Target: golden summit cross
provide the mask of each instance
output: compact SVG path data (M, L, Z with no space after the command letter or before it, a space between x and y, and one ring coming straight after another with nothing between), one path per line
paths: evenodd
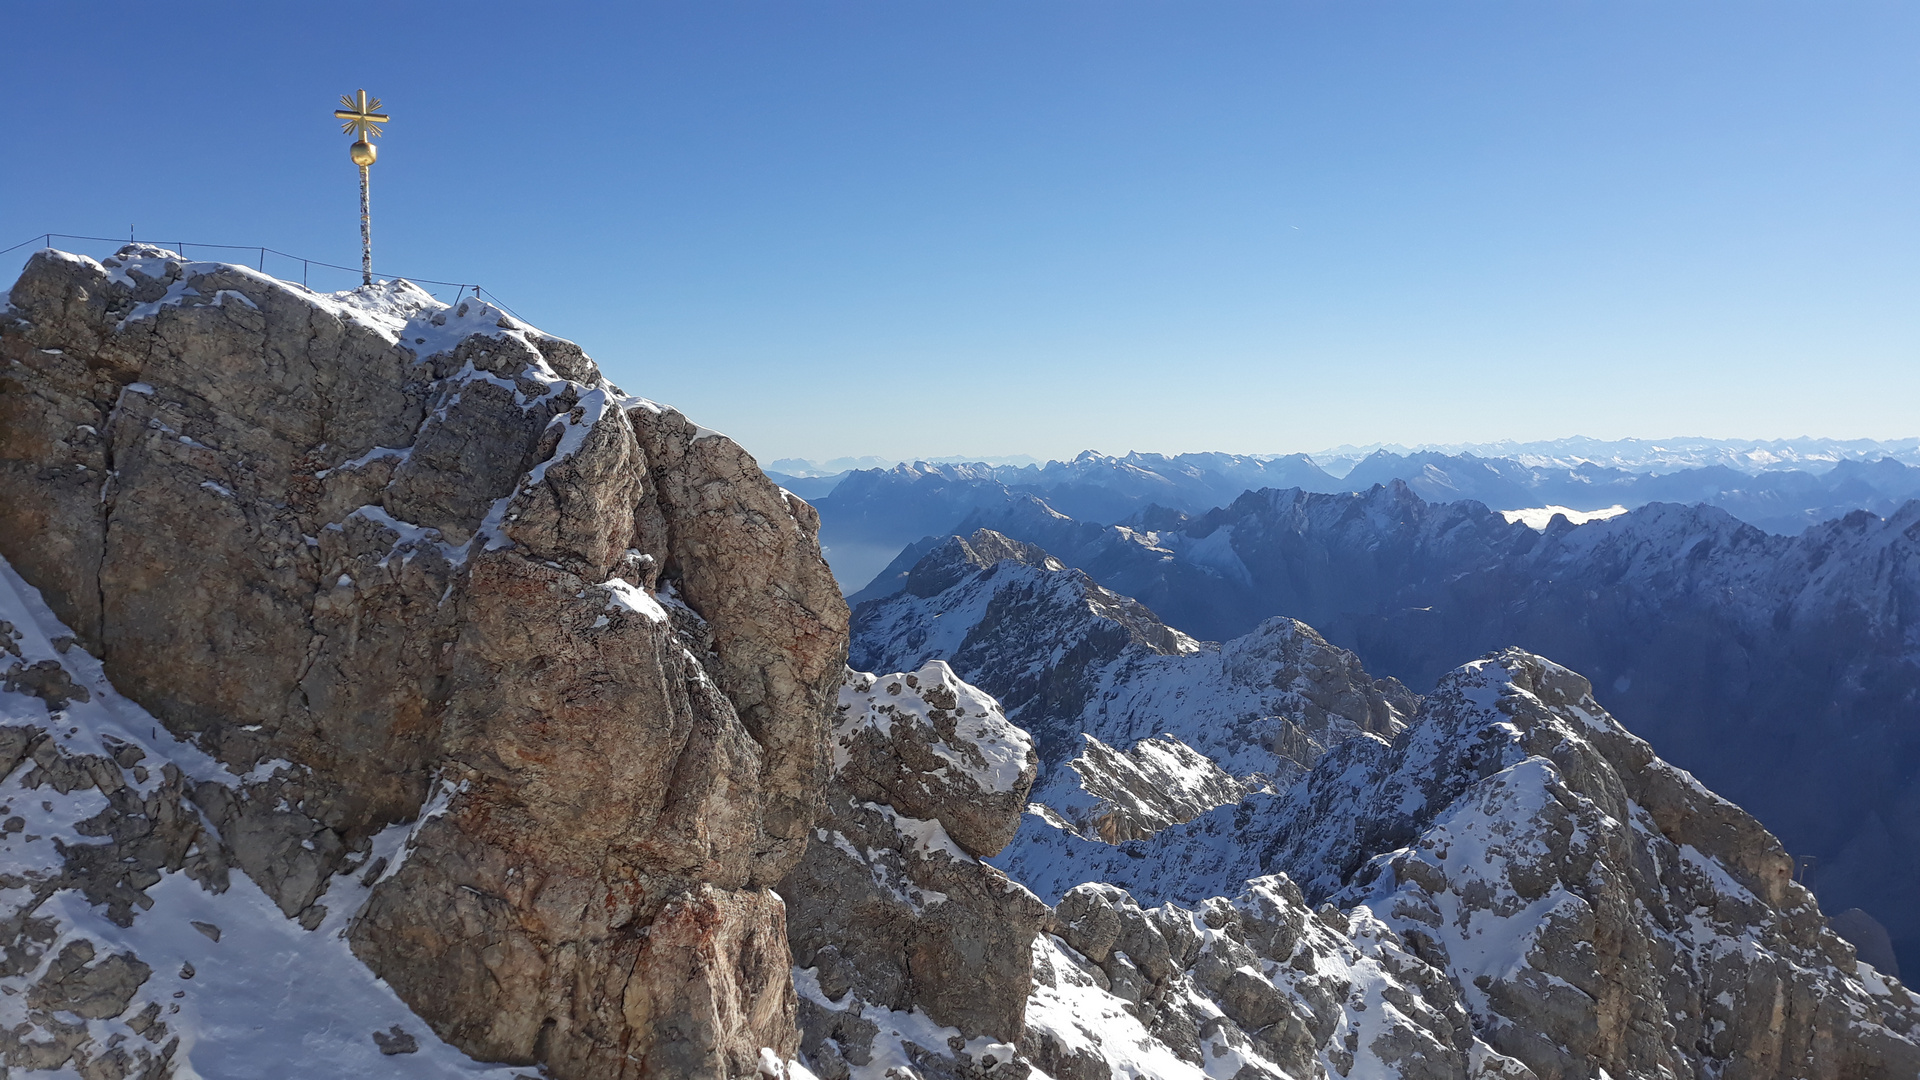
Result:
M370 140L382 136L381 125L389 122L390 117L377 111L383 106L379 98L370 98L364 89L360 89L353 95L342 95L341 108L334 111L335 118L343 120L342 132L357 136L350 149L351 158L358 167L360 177L363 286L372 284L371 258L369 167L377 159L377 151Z
M342 127L343 133L354 134L362 142L381 134L379 125L389 122L389 117L376 111L383 106L379 98L369 98L365 90L361 89L354 95L343 95L341 100L342 108L335 110L335 117L347 121Z

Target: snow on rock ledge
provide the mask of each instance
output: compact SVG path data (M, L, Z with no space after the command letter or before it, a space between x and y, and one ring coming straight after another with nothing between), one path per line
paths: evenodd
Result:
M1539 656L1510 649L1454 671L1431 694L1420 721L1389 749L1317 773L1303 788L1268 857L1314 891L1335 888L1335 903L1365 905L1452 974L1487 1041L1546 1077L1605 1069L1610 1075L1838 1078L1920 1074L1920 998L1856 961L1853 948L1831 931L1809 892L1793 879L1791 858L1754 818L1662 760L1600 708L1584 678Z
M1443 679L1410 727L1391 743L1370 736L1337 745L1294 788L1166 830L1122 855L1104 844L1055 849L1054 875L1128 880L1148 900L1227 892L1248 878L1284 871L1332 926L1372 927L1455 986L1475 1037L1540 1078L1713 1076L1733 1080L1835 1080L1916 1075L1920 1068L1920 997L1865 964L1832 932L1777 841L1750 816L1658 757L1605 713L1579 675L1533 654L1511 649L1462 667ZM1181 899L1199 911L1218 901Z
M1147 1075L1167 1080L1231 1077L1237 1080L1290 1080L1303 1077L1523 1077L1527 1070L1480 1041L1447 975L1421 959L1398 935L1363 909L1347 915L1328 908L1314 913L1289 879L1279 875L1252 879L1238 899L1211 899L1191 910L1171 904L1144 910L1123 889L1097 884L1081 885L1062 898L1050 933L1035 941L1035 989L1028 1007L1023 1053L1053 1077L1106 1078Z
M1036 950L1020 1058L1053 1077L1099 1080L1144 1076L1620 1078L1706 1076L1732 1080L1846 1080L1920 1073L1920 997L1862 961L1828 926L1777 841L1747 814L1658 757L1601 709L1583 678L1541 657L1510 649L1455 670L1392 742L1368 734L1333 746L1298 784L1119 847L1085 840L1029 816L1027 827L1074 843L1029 846L1014 875L1058 889L1059 906Z
M907 816L938 819L955 842L975 856L991 856L1011 839L1036 773L1037 758L1028 733L1006 721L995 699L959 679L943 661L931 661L916 672L881 676L852 672L841 686L834 738L835 779L857 798L889 804Z

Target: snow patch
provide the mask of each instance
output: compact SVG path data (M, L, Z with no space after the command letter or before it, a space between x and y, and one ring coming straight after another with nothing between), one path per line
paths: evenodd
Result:
M621 578L614 578L598 585L610 595L605 610L609 611L622 610L637 614L655 624L666 624L669 620L668 613L653 595Z

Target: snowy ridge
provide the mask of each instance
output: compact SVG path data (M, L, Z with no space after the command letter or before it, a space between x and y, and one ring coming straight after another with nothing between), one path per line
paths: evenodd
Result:
M163 307L201 303L220 304L228 297L252 309L258 306L236 290L221 289L204 298L190 282L205 275L232 276L261 287L297 293L305 302L344 321L352 320L371 328L394 344L404 344L423 357L451 351L472 334L497 338L514 337L524 342L551 337L516 319L497 306L477 300L446 304L405 279L384 280L356 289L324 294L234 263L189 260L171 250L152 245L131 244L115 256L99 262L85 256L48 248L42 255L102 270L114 282L141 291L165 282L163 295L140 304L120 320L119 327L156 316Z
M1109 625L1118 646L1085 665L1084 682L1064 680L1065 658L1090 655L1086 590L1062 587L1074 574L1034 555L961 563L929 552L895 597L862 605L855 648L902 656L930 646L955 647L955 666L1054 729L1035 731L1043 750L1073 730L1075 757L1053 752L1016 838L992 862L1059 908L1036 947L1022 1056L1044 1074L1062 1076L1455 1076L1903 1076L1920 1069L1920 998L1864 963L1828 927L1779 844L1743 811L1655 755L1609 716L1577 674L1517 649L1459 668L1425 701L1376 733L1354 724L1307 754L1310 767L1186 821L1133 837L1088 827L1089 811L1179 787L1177 765L1206 776L1202 726L1231 727L1231 712L1208 712L1215 683L1274 689L1300 685L1272 677L1280 659L1318 638L1303 625L1276 619L1248 638L1188 655L1157 653ZM1606 559L1662 574L1677 556L1775 543L1719 513L1657 507L1639 513L1637 530L1606 523L1549 531L1559 542L1622 547ZM1262 946L1242 895L1261 887L1291 896L1295 925L1327 935L1324 949L1299 948L1297 935ZM1120 714L1147 730L1175 727L1193 742L1141 741L1123 755L1099 728ZM991 679L1024 673L1038 655L1055 667L1050 695L1010 696ZM1368 715L1364 699L1320 696L1330 726ZM1726 559L1728 593L1763 585ZM1242 736L1212 744L1224 761L1253 741ZM1378 529L1392 509L1375 503L1362 526ZM1164 675L1170 669L1208 673L1197 685ZM1459 516L1420 524L1446 536ZM1822 566L1814 561L1801 581L1819 587ZM1367 685L1361 672L1339 684L1352 693ZM938 632L917 638L914 619Z
M1023 529L1048 523L1024 516L1004 529L1012 539L1039 544L1115 592L1133 596L1170 624L1217 641L1242 635L1276 612L1288 613L1368 657L1369 668L1423 690L1468 656L1513 644L1565 661L1602 687L1612 709L1664 753L1766 822L1796 854L1810 857L1809 883L1834 910L1859 907L1884 924L1902 957L1920 947L1920 910L1907 901L1920 881L1920 860L1912 840L1920 823L1920 779L1909 765L1920 745L1920 727L1910 722L1920 694L1920 627L1911 598L1920 585L1920 503L1844 516L1790 536L1771 535L1713 507L1655 503L1603 521L1552 524L1538 532L1472 502L1433 504L1397 482L1363 494L1315 495L1292 491L1256 491L1198 519L1092 531L1095 541L1061 529L1070 550ZM1235 555L1255 576L1250 588L1176 554L1170 535L1201 539L1230 527Z
M1181 454L1080 455L1073 459L1023 467L922 463L812 478L787 477L781 481L816 502L822 514L824 542L845 590L867 600L901 564L882 570L895 555L927 538L988 528L1043 545L1070 564L1092 568L1074 543L1032 521L1016 524L1036 501L1079 528L1124 527L1167 530L1177 518L1202 517L1249 492L1271 489L1326 494L1361 493L1398 482L1433 503L1474 500L1501 512L1561 507L1577 513L1666 502L1713 505L1767 531L1788 536L1862 508L1883 516L1920 494L1920 440L1797 440L1805 453L1784 448L1778 453L1747 444L1695 440L1698 451L1637 451L1625 443L1616 456L1594 443L1595 455L1504 453L1500 447L1466 451L1371 449L1322 458ZM1157 599L1096 573L1104 583L1154 604Z
M1133 839L1192 818L1216 806L1236 803L1248 793L1250 781L1235 777L1215 761L1175 737L1161 736L1144 739L1123 752L1086 733L1084 750L1067 763L1067 770L1056 770L1034 799L1032 810L1067 829L1113 843Z
M989 689L1007 708L1009 719L1035 732L1044 770L1033 797L1046 819L1081 835L1115 841L1138 838L1254 792L1287 785L1330 746L1368 731L1391 736L1411 713L1415 701L1401 686L1369 678L1352 655L1332 647L1304 624L1280 617L1223 646L1202 644L1166 626L1142 605L1098 586L1038 549L983 531L966 540L955 537L917 563L898 596L861 605L855 613L853 663L883 669L905 669L943 658L965 679ZM1000 856L1002 866L1024 858L1015 849ZM1016 848L1034 840L1025 830Z

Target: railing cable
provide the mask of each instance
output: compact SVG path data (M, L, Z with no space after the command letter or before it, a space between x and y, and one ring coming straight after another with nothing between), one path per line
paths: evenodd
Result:
M270 254L302 263L301 287L311 290L308 281L311 267L320 267L358 274L361 268L344 266L291 254L264 245L239 245L176 241L175 250L184 258L188 247L228 250L252 250L258 252L256 270L263 274L266 256ZM439 285L456 288L456 301L466 290L472 290L477 298L483 294L494 304L516 319L527 321L496 295L471 282L456 282L406 275L386 274L381 276L389 280L404 280L417 284ZM140 243L136 240L68 234L42 233L0 251L0 256L39 241L50 249L52 239L66 239L121 244Z

